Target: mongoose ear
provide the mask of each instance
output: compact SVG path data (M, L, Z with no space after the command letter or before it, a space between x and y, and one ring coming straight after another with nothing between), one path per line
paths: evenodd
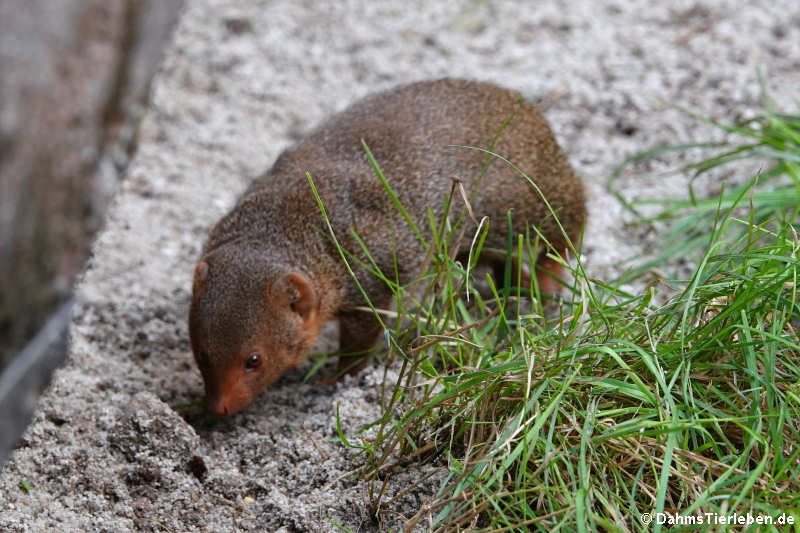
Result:
M201 260L197 264L195 268L194 275L194 283L196 287L201 288L204 284L208 277L209 265L205 261Z
M301 316L305 322L311 317L316 306L316 295L309 279L301 273L294 272L287 275L286 281L290 291L290 304L293 311Z

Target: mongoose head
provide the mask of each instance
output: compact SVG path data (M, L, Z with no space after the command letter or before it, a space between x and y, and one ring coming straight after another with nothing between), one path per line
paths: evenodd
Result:
M275 258L263 251L234 242L206 254L197 264L194 272L193 291L189 319L191 343L195 358L204 380L208 410L222 417L237 412L251 402L254 397L288 370L304 360L315 341L321 325L318 319L318 299L309 276L295 269L275 265Z

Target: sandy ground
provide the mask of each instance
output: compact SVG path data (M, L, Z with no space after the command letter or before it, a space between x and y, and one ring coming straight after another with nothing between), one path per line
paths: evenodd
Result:
M751 2L665 2L660 5L624 1L524 2L503 1L407 2L375 1L314 2L303 0L190 0L154 84L152 106L141 127L140 146L79 289L82 302L74 320L72 354L45 395L22 443L0 475L0 531L336 531L335 522L360 532L398 529L436 490L443 471L393 500L393 496L441 465L411 465L392 477L380 523L369 517L370 486L352 474L362 463L356 454L335 442L334 409L338 404L347 433L378 417L378 391L384 368L379 364L333 387L303 384L304 369L289 373L244 412L215 424L181 405L200 400L203 386L190 354L186 324L192 267L209 227L232 205L238 193L290 143L327 116L368 92L419 79L456 76L489 80L516 89L541 105L557 136L587 186L590 212L584 255L592 275L605 280L619 273L620 259L659 246L647 232L626 226L621 209L604 186L610 170L628 155L654 145L708 138L710 131L667 105L677 102L724 121L750 115L760 102L757 68L762 69L777 100L787 103L800 99L800 8L795 0ZM629 197L685 194L685 180L647 177L647 173L677 162L663 159L629 170L619 185ZM25 479L31 487L27 493L18 486Z

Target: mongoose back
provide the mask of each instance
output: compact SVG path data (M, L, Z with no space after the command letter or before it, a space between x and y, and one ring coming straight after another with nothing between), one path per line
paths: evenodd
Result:
M385 273L398 274L401 284L413 280L422 266L426 251L399 212L372 169L361 143L364 139L405 209L422 231L429 227L428 209L440 218L454 179L459 179L471 195L487 158L485 152L451 146L459 145L489 148L500 131L493 151L511 161L537 184L573 242L579 237L585 217L583 189L541 115L515 92L488 83L447 79L410 84L366 97L328 120L278 157L272 168L250 185L231 212L213 227L195 269L189 323L192 349L204 379L209 411L224 416L240 410L265 388L306 358L324 321L337 319L340 327L340 350L347 353L363 352L374 345L380 333L379 322L371 314L353 309L366 304L330 239L305 173L312 175L337 238L345 249L357 253L362 249L351 234L352 228L366 244L374 261ZM557 252L564 255L568 242L535 188L504 162L492 157L471 205L476 217L489 216L491 223L486 245L505 250L508 209L512 209L514 225L535 225ZM376 308L390 306L392 294L382 282L352 262L358 279ZM559 264L541 255L537 264L537 278L544 293L558 290Z

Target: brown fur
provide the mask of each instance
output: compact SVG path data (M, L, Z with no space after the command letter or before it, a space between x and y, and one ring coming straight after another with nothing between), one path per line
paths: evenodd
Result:
M212 229L196 269L189 323L193 350L205 382L209 409L222 416L246 406L255 395L305 358L325 320L339 319L341 350L355 352L371 348L379 335L378 322L369 314L352 309L365 303L324 230L319 210L305 177L312 174L339 240L350 251L361 250L350 232L351 227L365 241L375 261L385 273L394 273L396 254L401 282L407 283L417 275L426 253L393 204L368 163L360 141L364 139L402 203L421 230L428 228L427 209L440 218L454 178L460 179L471 194L486 156L483 152L447 146L455 144L488 148L507 118L513 117L495 145L495 152L509 159L536 182L554 209L573 243L579 236L585 217L583 189L541 115L514 92L487 83L449 79L412 84L370 96L330 119L278 158L272 168L249 187L233 210ZM504 163L493 158L472 205L476 217L488 215L492 223L486 246L505 248L507 211L512 208L515 223L536 225L560 254L569 247L535 189ZM358 267L355 272L375 306L389 306L392 296L384 284ZM549 275L537 273L546 293L556 292L558 285ZM558 264L542 256L539 266L560 277ZM260 364L248 370L246 361L256 353Z

